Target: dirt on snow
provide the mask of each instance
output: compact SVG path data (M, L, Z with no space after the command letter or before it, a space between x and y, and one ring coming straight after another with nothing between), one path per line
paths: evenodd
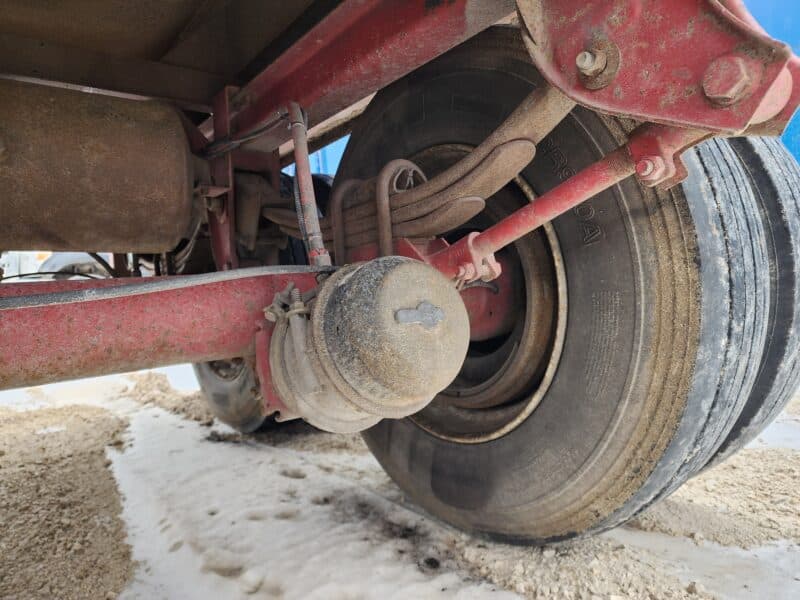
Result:
M115 598L152 566L135 558L136 535L128 535L123 506L127 501L110 463L125 460L126 453L148 449L126 430L129 420L159 419L168 430L185 435L202 428L194 438L204 454L242 450L240 461L252 461L257 456L279 456L272 469L275 500L263 497L260 505L248 507L248 531L265 520L297 527L305 520L311 537L350 533L354 543L391 555L400 567L414 572L407 583L425 591L425 581L436 581L438 597L476 597L467 592L517 595L529 598L701 598L717 596L700 582L666 567L662 556L629 542L626 537L654 531L699 546L718 545L739 549L755 549L776 542L800 545L800 450L770 447L747 448L721 465L702 474L618 532L541 548L507 546L477 539L434 521L409 503L370 456L360 437L323 434L299 422L244 436L216 423L200 394L174 391L164 374L147 373L134 376L128 388L114 395L117 402L129 402L125 411L91 405L46 406L45 394L37 392L42 408L21 411L0 406L0 598ZM230 546L177 534L168 552L199 553L202 576L237 581L242 596L299 598L288 583L258 566L258 561L268 565L270 556L256 556L255 541L242 540ZM160 457L156 448L143 464L156 466L161 461L203 461L203 457L181 456L179 447ZM328 597L374 598L366 588L361 593L335 594ZM795 400L785 413L792 420L800 415L800 401ZM206 527L186 516L185 529ZM438 587L445 572L451 582ZM216 508L203 513L213 520ZM256 481L247 483L258 494Z

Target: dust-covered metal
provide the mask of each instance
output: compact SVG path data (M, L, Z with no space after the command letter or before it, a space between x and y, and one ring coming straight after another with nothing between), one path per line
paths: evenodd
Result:
M485 198L490 197L515 177L534 158L536 145L574 108L574 103L552 87L546 86L530 94L510 116L482 143L458 163L432 179L425 181L421 178L409 190L388 189L394 172L393 168L383 172L383 176L361 182L346 181L337 186L332 198L330 219L322 218L321 224L324 240L334 240L337 264L344 264L347 260L346 251L383 239L383 251L388 250L385 202L379 202L381 194L389 194L392 237L431 237L455 229L483 210ZM278 224L290 235L299 236L295 213L279 209L266 209L264 215ZM383 225L379 227L378 206L383 207Z
M320 270L307 267L264 267L201 275L138 279L115 279L91 281L61 281L0 285L0 389L10 388L187 362L201 362L253 355L256 331L264 328L264 307L270 304L275 293L291 282L304 292L314 288Z
M331 258L324 244L319 220L318 207L316 200L308 153L306 118L300 106L293 101L289 106L289 119L294 145L295 167L295 194L297 219L300 227L301 237L305 242L310 263L316 266L331 266Z
M484 231L471 233L450 246L426 257L426 261L445 275L461 283L481 280L490 281L500 276L502 268L495 258L494 253L551 220L634 174L638 174L641 182L649 186L662 185L669 187L682 181L688 175L680 159L682 152L711 135L705 131L650 124L639 126L631 135L628 143L603 158Z
M514 0L371 0L343 0L323 19L249 82L236 96L237 110L232 122L235 135L244 135L263 130L289 102L297 102L308 111L308 125L312 127L414 70L514 12ZM272 129L251 143L265 150L276 148L288 138L286 129Z
M386 164L379 174L375 183L378 242L380 256L388 256L392 254L392 241L393 237L390 196L412 189L418 183L427 181L427 177L417 165L405 159L396 159ZM334 231L334 238L344 235L344 231ZM335 207L337 211L342 208L338 202ZM338 217L338 222L342 224L342 218ZM401 184L399 179L404 179Z
M4 191L0 200L0 246L4 250L96 251L158 253L172 250L189 233L193 210L192 196L193 174L191 156L178 112L167 104L154 101L139 101L84 93L66 89L0 79L0 135L5 150L0 158L0 187Z
M275 391L292 415L298 415L317 427L331 432L351 432L367 429L383 418L403 418L423 408L456 377L467 351L469 340L469 321L463 302L450 282L429 266L403 257L392 256L346 267L336 272L322 285L310 307L295 290L277 321L270 346L269 367Z
M209 208L207 215L213 258L218 270L229 270L238 268L238 259L236 233L236 209L233 168L233 155L231 151L211 158L210 163L212 181L215 186L224 190L218 197L218 202ZM236 88L226 87L214 98L213 104L214 110L213 121L215 140L226 138L230 133L231 98Z
M704 129L719 134L739 134L755 124L775 135L780 132L800 102L799 61L788 46L768 37L750 15L741 0L629 0L617 2L574 0L517 0L524 39L537 66L548 81L578 103L598 111L641 121Z
M261 209L266 206L281 207L287 206L287 201L263 175L255 173L236 172L234 176L235 185L236 221L237 238L240 244L250 251L254 251L258 241L269 242L277 248L281 249L285 248L288 242L288 237L276 228L264 230L260 221Z
M432 304L426 300L421 302L414 308L400 309L395 312L395 319L400 325L418 324L427 329L434 329L445 317L444 312L442 309Z

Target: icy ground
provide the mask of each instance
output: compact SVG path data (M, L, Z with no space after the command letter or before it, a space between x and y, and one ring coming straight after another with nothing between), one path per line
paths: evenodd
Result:
M702 476L633 525L597 537L544 549L511 547L475 539L429 518L404 499L357 437L320 434L298 425L291 432L240 436L218 423L211 424L196 396L183 408L184 395L197 389L189 367L163 369L174 391L153 379L116 376L0 393L0 439L3 435L3 414L85 405L105 408L128 423L121 444L106 450L121 501L121 536L129 545L130 577L119 597L144 599L263 598L354 600L396 598L695 598L800 598L800 502L795 491L800 471L800 415L786 413L750 448L727 464ZM57 439L68 445L71 426L45 420L30 434L39 439ZM0 554L0 586L7 568ZM0 469L0 498L4 491L4 470ZM17 589L20 598L36 596ZM7 542L0 531L0 552Z

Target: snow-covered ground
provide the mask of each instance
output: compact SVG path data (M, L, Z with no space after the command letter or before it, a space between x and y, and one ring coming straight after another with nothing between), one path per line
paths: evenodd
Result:
M197 387L189 367L162 368L176 392L152 379L116 376L0 393L0 409L31 410L84 405L104 407L128 423L121 446L106 451L122 502L122 519L132 562L132 576L122 592L121 598L317 598L321 599L573 597L578 598L653 597L800 598L800 504L789 486L800 472L800 416L786 414L734 461L699 477L637 524L599 536L544 549L512 547L473 538L431 519L405 500L356 436L328 436L297 425L292 431L241 436L188 410L174 410ZM34 432L42 437L68 435L70 427L48 422ZM748 495L747 485L760 488Z

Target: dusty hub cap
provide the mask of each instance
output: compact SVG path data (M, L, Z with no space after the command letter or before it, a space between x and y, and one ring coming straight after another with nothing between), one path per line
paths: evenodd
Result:
M382 418L403 418L420 410L453 381L461 368L469 343L470 329L467 311L454 285L434 269L420 262L400 257L384 257L365 263L344 267L329 278L322 287L311 309L310 324L305 316L298 315L278 324L271 345L271 363L278 392L288 407L317 427L334 432L356 431L372 426Z

